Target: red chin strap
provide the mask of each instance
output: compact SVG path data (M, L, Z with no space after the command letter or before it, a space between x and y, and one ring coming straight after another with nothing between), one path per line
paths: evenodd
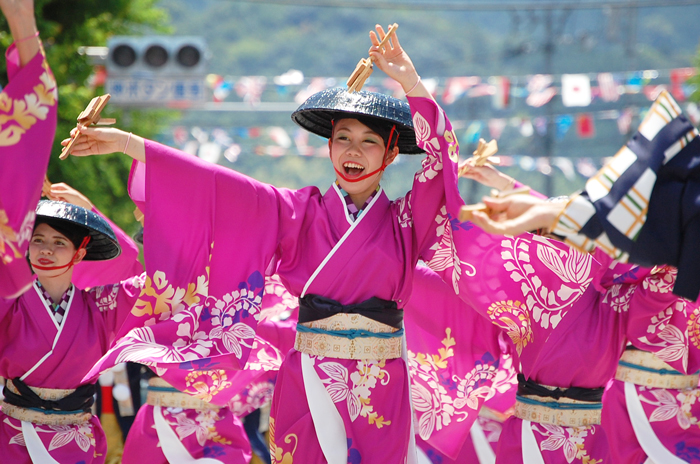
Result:
M358 178L349 178L345 176L345 174L334 167L335 172L344 180L348 182L353 183L361 181L373 176L378 173L384 171L388 165L387 162L387 157L391 144L394 132L396 132L396 139L394 142L395 146L398 142L399 133L395 130L397 126L393 125L387 142L384 156L382 166L376 170L372 172ZM334 121L332 121L332 125L334 126Z
M49 276L49 278L53 278L58 277L64 274L74 265L74 261L79 254L80 250L85 249L88 243L90 242L91 236L87 235L82 241L80 245L71 259L69 263L61 266L41 266L37 264L32 263L32 267L35 269L46 271L65 269L65 271L55 276Z

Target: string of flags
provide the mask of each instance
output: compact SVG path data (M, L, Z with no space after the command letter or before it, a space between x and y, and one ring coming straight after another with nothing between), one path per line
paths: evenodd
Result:
M234 164L243 153L275 157L285 156L328 157L328 147L326 141L298 127L266 126L252 126L225 128L211 128L176 126L163 136L164 142L171 143L186 152L214 163L219 163L223 158ZM574 127L578 138L592 138L596 136L596 124L601 121L615 122L621 135L628 136L633 126L633 122L643 119L648 108L628 107L622 110L612 110L555 115L551 116L498 118L483 120L455 120L451 122L462 145L476 144L480 138L499 140L505 134L510 138L544 136L549 129L555 131L555 138L561 141ZM588 157L569 157L557 156L549 158L510 153L505 149L498 154L503 167L515 166L525 171L537 171L550 176L556 167L568 179L574 179L577 174L587 178L594 174L608 160ZM700 109L696 103L684 103L683 108L697 126L700 121Z
M644 70L618 73L610 72L553 75L541 74L525 76L467 76L443 78L427 78L422 81L442 105L449 106L464 98L490 98L495 109L506 109L514 99L524 99L526 104L532 107L541 107L560 94L564 107L587 107L595 101L616 102L624 95L643 94L652 102L662 90L669 90L677 101L684 102L698 87L688 80L695 75L697 69L689 67L666 70ZM292 100L300 104L313 93L344 83L343 79L328 77L305 77L301 71L293 69L271 79L264 76L248 76L234 77L211 74L206 77L214 102L221 102L237 98L252 105L260 104L266 94L270 100ZM370 78L366 89L392 94L397 97L403 97L403 91L398 83L388 78Z

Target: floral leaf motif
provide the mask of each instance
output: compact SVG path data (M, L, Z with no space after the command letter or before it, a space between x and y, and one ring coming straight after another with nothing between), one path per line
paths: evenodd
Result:
M360 415L361 409L361 404L360 400L357 395L350 392L347 396L348 411L351 421L354 421Z
M427 121L419 112L415 112L413 116L413 122L415 133L416 139L419 143L427 141L430 135L431 131L430 125Z
M329 384L325 386L333 402L336 403L344 400L348 397L349 389L348 384L339 382L335 382Z
M9 442L9 444L14 444L27 447L24 438L23 433L19 433L11 438Z
M348 383L348 372L346 368L339 363L333 362L327 362L325 363L319 364L319 368L327 375L332 379L337 382Z
M681 410L675 402L671 405L664 405L657 408L653 411L649 418L649 422L661 421L665 421L674 418Z
M430 410L423 414L418 421L419 425L419 434L421 438L425 440L429 439L432 434L435 427L436 419L436 415L434 410L430 409Z
M564 267L564 264L556 250L549 246L539 244L536 248L536 252L538 259L563 280L570 281L570 280Z
M427 411L431 410L432 406L432 397L429 391L422 384L414 383L411 388L411 394L412 402L413 406L416 411Z

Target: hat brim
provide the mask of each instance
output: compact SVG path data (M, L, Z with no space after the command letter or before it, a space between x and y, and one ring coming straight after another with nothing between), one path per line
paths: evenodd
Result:
M365 91L349 93L343 88L333 88L316 93L307 99L292 115L293 121L308 131L325 138L331 138L334 120L355 116L374 119L381 123L387 123L395 126L399 136L398 143L399 153L406 154L421 154L425 152L416 143L410 107L407 103L387 95Z
M118 257L121 253L121 248L114 232L110 225L100 216L81 207L64 202L43 200L37 207L37 220L44 219L57 222L68 228L78 227L83 229L92 237L86 247L86 255L82 260L93 261L109 260Z

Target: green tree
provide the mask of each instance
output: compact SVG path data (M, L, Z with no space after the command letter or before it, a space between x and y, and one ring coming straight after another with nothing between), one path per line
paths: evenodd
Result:
M107 215L121 226L130 231L136 228L132 214L133 206L126 193L126 182L130 164L125 156L114 155L76 159L71 157L64 161L57 159L61 150L60 141L67 136L76 123L76 118L94 96L103 93L102 89L90 86L88 82L94 68L85 56L79 55L78 50L80 46L104 46L111 35L139 35L154 31L161 33L169 32L169 16L163 9L156 7L157 0L102 0L98 2L83 0L35 0L37 23L50 65L57 80L59 94L58 125L51 159L47 175L52 182L66 182L84 193ZM162 124L167 124L172 114L165 111L126 111L108 106L104 113L106 117L116 117L120 128L135 131L144 136L152 136L158 132ZM0 42L5 49L11 44L12 38L6 33L0 33ZM0 71L3 86L7 82L4 59ZM0 31L8 31L5 19L0 17Z

